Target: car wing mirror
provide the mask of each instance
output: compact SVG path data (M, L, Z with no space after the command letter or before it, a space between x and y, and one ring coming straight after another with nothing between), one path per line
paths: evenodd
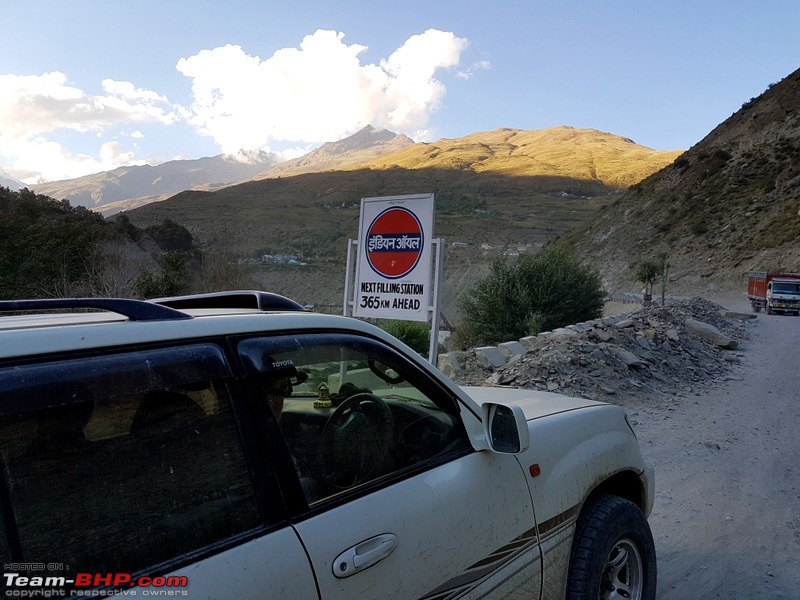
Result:
M516 454L527 450L530 445L530 433L526 419L521 408L515 405L487 403L482 406L484 416L483 421L487 440L491 449L496 452L501 453Z

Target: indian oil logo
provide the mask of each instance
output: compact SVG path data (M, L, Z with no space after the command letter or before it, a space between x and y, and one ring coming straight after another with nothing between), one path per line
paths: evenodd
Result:
M424 240L422 226L415 214L407 209L400 207L393 207L383 211L374 219L367 232L366 241L366 257L371 268L380 275L389 279L398 279L410 273L416 266L422 254Z

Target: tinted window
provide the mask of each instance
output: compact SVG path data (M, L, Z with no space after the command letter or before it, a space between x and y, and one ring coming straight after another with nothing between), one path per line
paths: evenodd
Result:
M0 447L6 478L7 494L13 515L10 534L17 561L49 563L57 560L84 572L134 572L218 542L259 525L254 494L227 393L227 366L218 348L210 344L0 369L3 414L0 418Z
M242 361L259 398L269 406L278 422L309 501L315 502L379 479L389 480L402 473L431 467L469 450L454 400L417 367L392 350L375 341L345 334L317 334L246 339L237 344Z

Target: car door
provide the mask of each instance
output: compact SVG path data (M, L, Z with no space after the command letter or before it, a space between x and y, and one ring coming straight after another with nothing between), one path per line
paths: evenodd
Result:
M527 598L539 598L540 564L531 509L518 465L512 456L482 452L469 454L420 474L343 503L298 522L296 528L311 558L323 599L392 598L454 598L473 592L473 597L506 598L511 591L523 589Z
M285 518L281 518L283 500L277 487L263 483L256 489L235 419L230 369L221 347L208 341L155 348L132 348L0 365L0 553L4 564L32 566L10 582L9 593L19 590L14 583L31 576L47 577L56 596L74 588L86 595L103 595L93 587L122 586L121 593L260 600L275 592L274 597L301 600L318 597L312 568L296 532ZM136 592L128 588L138 583L151 588L160 584L170 590Z
M246 339L237 346L246 368L261 381L288 377L294 382L278 420L307 497L307 506L298 506L293 519L295 529L310 557L322 599L506 597L515 589L526 598L540 597L541 563L531 499L522 468L513 455L472 449L462 420L478 418L459 404L451 391L397 351L380 342L348 334L309 334Z

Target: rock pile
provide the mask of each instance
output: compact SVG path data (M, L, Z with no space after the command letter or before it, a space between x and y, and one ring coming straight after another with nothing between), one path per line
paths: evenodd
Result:
M517 353L505 357L500 366L489 354L476 350L451 353L440 356L439 367L452 379L462 385L492 385L544 390L592 399L621 403L627 399L683 395L698 391L702 386L730 378L731 364L740 360L741 354L734 351L740 341L748 338L747 323L752 315L728 312L721 306L700 298L667 302L666 306L654 305L643 307L630 314L583 323L498 346L497 351L509 355L509 348L517 348Z

